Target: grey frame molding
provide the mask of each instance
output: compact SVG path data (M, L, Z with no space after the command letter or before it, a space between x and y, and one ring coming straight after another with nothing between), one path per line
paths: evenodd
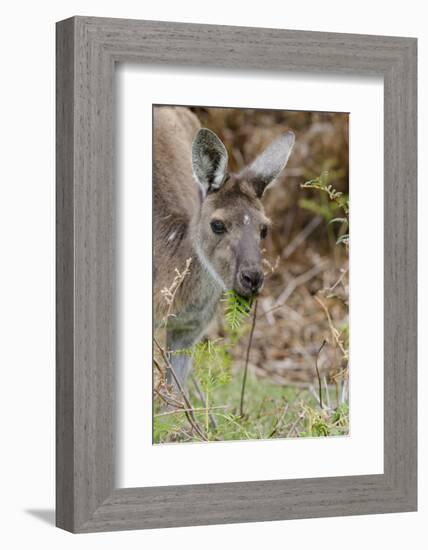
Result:
M417 395L416 298L417 244L416 240L417 100L417 39L129 20L75 17L57 23L57 411L56 482L57 526L73 532L84 532L291 519L327 516L413 511L417 508ZM384 401L384 474L380 475L120 489L114 487L115 428L114 413L115 328L114 324L115 262L114 113L114 71L116 62L200 66L257 71L333 72L342 74L381 75L384 79L385 222Z

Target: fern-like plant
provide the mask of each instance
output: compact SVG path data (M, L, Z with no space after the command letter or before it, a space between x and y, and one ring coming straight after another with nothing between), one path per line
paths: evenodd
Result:
M224 293L224 297L222 301L225 302L225 310L224 317L228 328L234 331L238 329L250 313L253 300L245 298L239 295L233 290L229 290Z

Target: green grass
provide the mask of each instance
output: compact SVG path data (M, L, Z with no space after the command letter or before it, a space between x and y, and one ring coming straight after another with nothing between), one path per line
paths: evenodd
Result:
M218 386L210 394L209 405L218 425L216 429L212 427L205 411L194 413L196 420L209 441L264 439L295 437L315 437L347 435L349 422L348 407L346 403L336 407L321 409L317 401L309 390L290 387L283 387L266 380L258 379L249 372L245 396L245 414L241 418L239 414L239 407L242 377L242 372L233 375L228 382ZM195 434L182 411L165 415L165 411L156 406L155 414L163 414L154 418L154 443L197 441L201 441L200 437ZM189 382L190 398L194 409L204 408L193 389L193 384ZM331 387L329 391L330 401L334 403L335 388Z

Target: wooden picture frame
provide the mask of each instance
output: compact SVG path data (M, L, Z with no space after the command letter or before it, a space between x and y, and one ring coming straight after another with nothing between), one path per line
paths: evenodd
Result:
M75 17L57 23L57 407L56 488L57 526L73 532L82 532L276 520L313 517L412 511L417 507L417 421L416 234L417 86L416 39L130 20ZM114 387L115 347L115 213L114 150L114 71L116 62L183 65L264 71L334 72L339 74L380 75L384 80L384 293L384 473L377 475L117 489L114 485L115 449Z

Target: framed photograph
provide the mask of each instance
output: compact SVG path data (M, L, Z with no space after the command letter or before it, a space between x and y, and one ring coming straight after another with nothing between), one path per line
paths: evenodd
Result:
M73 533L411 511L417 507L416 236L416 39L99 18L75 17L57 23L57 526Z

